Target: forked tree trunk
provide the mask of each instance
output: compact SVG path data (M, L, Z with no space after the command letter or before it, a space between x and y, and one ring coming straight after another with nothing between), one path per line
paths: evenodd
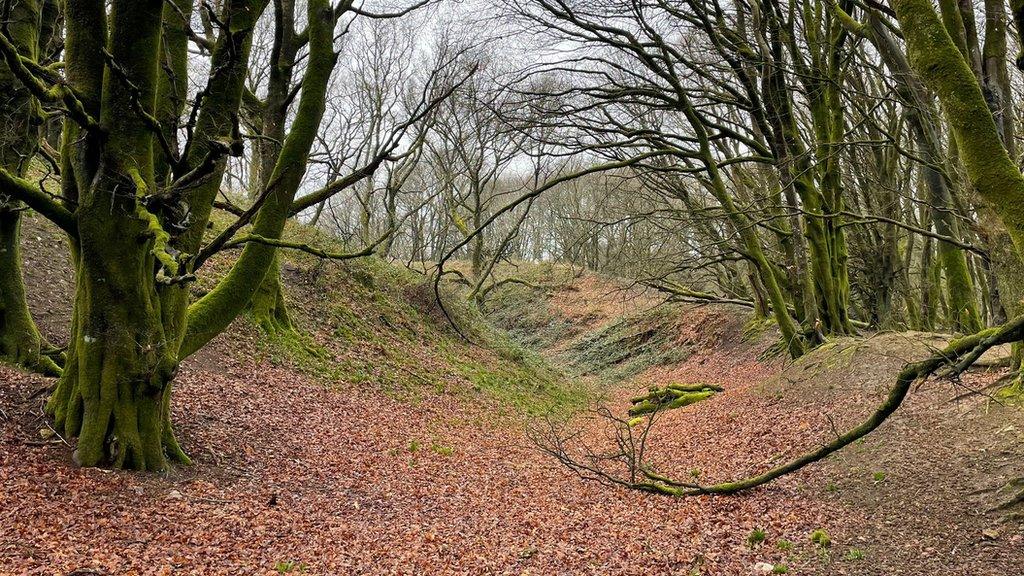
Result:
M295 0L275 1L275 25L278 30L271 59L267 94L260 117L263 139L256 144L254 163L258 168L255 172L256 176L250 184L253 199L272 184L271 178L285 139L289 100L298 50L300 46L295 34ZM279 334L291 332L294 328L291 321L280 275L279 254L275 253L270 267L253 296L249 309L252 318L267 334Z
M136 110L140 105L151 112L155 105L163 3L159 0L140 2L114 2L110 14L110 56L139 90L132 90L108 68L104 72L98 119L103 135L85 143L96 155L80 154L73 166L78 179L77 235L73 250L76 266L76 292L67 367L47 405L58 429L68 437L78 437L75 459L82 466L106 465L143 470L165 469L165 453L185 460L172 435L169 417L170 382L178 364L177 336L165 333L155 276L161 268L177 271L166 249L169 238L155 216L143 207L144 198L156 192L152 133ZM103 27L89 29L69 13L69 48L73 50L81 39L101 46ZM103 18L103 12L89 5L91 17ZM64 155L73 154L66 138Z
M212 50L212 70L185 159L168 163L179 184L158 188L156 152L153 121L162 61L162 0L66 0L66 81L75 91L64 131L61 157L63 205L40 194L34 183L2 170L0 180L70 234L76 273L76 290L67 367L46 406L59 431L78 439L75 460L83 466L105 465L143 470L163 470L168 460L188 462L173 435L170 420L171 382L180 360L200 349L243 311L273 262L273 248L248 244L230 271L205 297L189 306L188 287L182 282L196 262L179 256L198 253L224 168L226 155L236 149L232 126L240 103L252 31L267 0L234 0L223 7L231 26L222 28ZM323 114L326 89L336 61L333 44L337 16L327 0L308 0L308 60L298 109L274 172L275 187L253 220L253 234L278 239L293 203ZM4 46L5 62L18 65L20 57ZM184 203L191 207L191 218L181 218L177 209ZM186 177L201 167L205 171L194 181ZM166 232L183 226L185 231L173 238Z
M174 439L169 418L170 384L178 365L176 339L165 334L154 274L156 241L132 196L93 204L87 210L108 212L112 218L91 218L84 212L80 232L77 290L67 368L48 404L59 432L78 439L75 461L82 466L109 466L142 470L161 470L166 466L165 453L182 462L188 462Z

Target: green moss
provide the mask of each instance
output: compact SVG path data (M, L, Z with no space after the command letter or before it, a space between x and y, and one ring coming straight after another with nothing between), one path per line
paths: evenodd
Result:
M650 413L662 410L669 410L684 407L709 398L715 394L715 391L710 391L683 393L666 401L660 401L644 400L636 404L629 409L629 415L634 416Z
M460 375L468 380L472 385L474 390L494 397L517 411L531 415L566 415L571 412L583 408L592 398L591 392L584 387L564 380L549 368L545 369L536 366L502 363L497 366L488 365L476 360L455 360L454 364Z
M520 346L534 350L544 350L573 335L576 329L569 320L561 316L549 306L547 292L518 285L507 285L490 293L483 307L483 312L491 323L507 332L511 340Z
M815 544L821 548L826 548L830 547L832 542L830 537L824 529L815 529L810 535L810 540Z
M145 235L151 238L153 243L151 250L151 254L160 262L166 272L171 276L178 275L179 264L169 251L170 245L170 235L165 231L158 218L139 204L137 207L137 214L141 220L146 223Z
M994 120L977 79L928 0L894 0L893 6L905 37L911 64L937 96L943 108L969 179L972 185L993 208L1005 224L1019 253L1024 251L1024 178L1002 144Z

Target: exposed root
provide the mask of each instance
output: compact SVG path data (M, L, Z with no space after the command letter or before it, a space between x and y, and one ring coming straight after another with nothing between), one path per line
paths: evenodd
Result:
M1002 388L996 393L996 397L1000 400L1004 401L1019 402L1024 402L1024 370L1018 370L1008 385Z
M997 505L988 511L993 512L999 511L1003 512L1024 504L1024 477L1020 477L1011 480L995 491L997 496L1005 499Z

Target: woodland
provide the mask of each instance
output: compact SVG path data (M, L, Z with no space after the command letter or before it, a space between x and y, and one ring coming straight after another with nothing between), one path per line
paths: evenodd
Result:
M96 0L0 0L0 574L1024 574L1024 0Z

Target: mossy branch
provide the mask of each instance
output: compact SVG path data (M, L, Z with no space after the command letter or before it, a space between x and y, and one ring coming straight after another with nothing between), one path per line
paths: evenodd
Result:
M251 235L265 238L279 238L304 175L310 151L324 113L327 88L337 60L334 50L334 29L337 22L329 3L324 0L309 0L307 7L310 35L308 62L302 85L302 93L291 128L277 159L271 181L280 180L255 218ZM181 359L189 356L226 328L248 305L274 261L276 247L257 242L248 242L232 268L213 290L188 308L187 325L179 353Z
M725 389L716 385L692 384L670 384L663 387L651 387L647 394L635 397L630 400L633 405L628 412L631 417L635 417L656 412L684 407L709 398Z
M0 35L0 50L9 68L32 94L42 102L54 104L62 104L69 117L85 129L91 131L100 131L100 125L87 111L82 99L77 96L71 86L58 79L51 86L42 78L52 76L52 71L21 55L15 45L8 36L5 30Z
M381 238L361 250L354 252L331 252L306 243L285 241L287 240L264 237L257 234L250 234L232 240L224 244L223 249L237 248L249 243L255 243L280 248L298 250L324 259L341 260L353 259L372 255L376 249L387 238Z
M51 221L73 237L77 235L77 226L73 213L56 201L46 192L29 181L14 175L5 169L0 167L0 189L9 194L16 200L21 201Z

